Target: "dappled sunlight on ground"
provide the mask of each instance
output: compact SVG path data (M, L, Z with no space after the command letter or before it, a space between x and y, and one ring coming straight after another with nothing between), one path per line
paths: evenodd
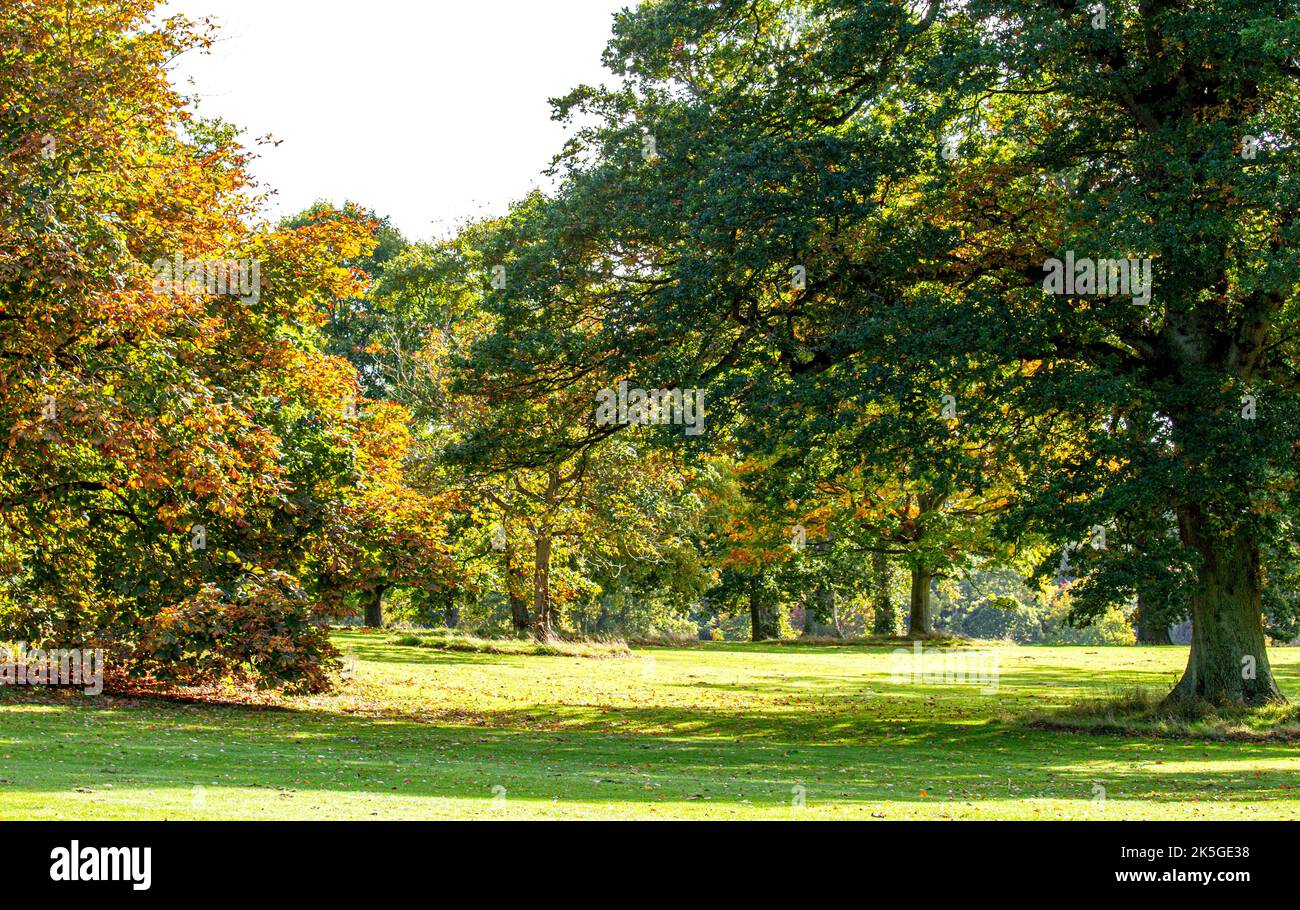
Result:
M6 693L0 707L0 818L424 818L433 817L1110 818L1300 818L1300 751L1293 745L1095 736L1029 729L1018 721L1024 712L1137 687L1164 689L1179 675L1187 652L1181 648L1021 648L997 644L997 691L984 695L978 685L917 684L895 680L891 646L810 648L774 645L639 649L629 660L445 652L390 644L391 636L348 633L338 639L356 662L356 680L335 694L285 700L283 710L68 698L37 699L30 693ZM1284 687L1296 696L1300 649L1278 649L1272 654Z

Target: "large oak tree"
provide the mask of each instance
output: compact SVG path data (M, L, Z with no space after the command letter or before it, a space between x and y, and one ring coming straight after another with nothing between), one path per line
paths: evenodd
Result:
M1195 629L1189 663L1173 697L1256 704L1280 698L1265 651L1262 553L1292 516L1297 444L1297 280L1297 6L1291 2L1124 2L1091 10L1078 2L795 2L666 0L620 16L606 62L625 79L613 88L581 87L557 107L581 126L557 161L561 190L528 215L516 293L498 299L498 333L482 353L521 390L554 389L596 370L657 385L704 384L718 412L757 422L797 406L825 422L833 399L881 396L880 414L899 404L898 386L875 376L917 373L981 392L963 411L1022 479L1014 509L1019 522L1070 547L1099 525L1111 529L1110 545L1088 553L1088 573L1135 585L1154 572L1186 587ZM1050 292L1044 266L1054 259L1131 259L1154 269L1153 293ZM1172 517L1178 530L1153 558L1146 544Z

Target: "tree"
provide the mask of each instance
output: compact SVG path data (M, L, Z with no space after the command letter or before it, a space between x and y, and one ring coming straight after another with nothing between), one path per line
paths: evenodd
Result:
M679 534L695 507L685 495L692 473L663 452L652 451L633 432L616 439L597 423L597 405L604 380L597 376L531 397L505 395L475 356L475 342L489 336L493 317L485 301L495 292L486 279L489 251L507 248L512 220L468 226L456 239L436 247L413 245L388 265L366 308L377 315L378 373L388 393L408 405L425 431L417 443L424 464L415 483L426 490L449 490L472 510L461 558L479 564L506 596L515 630L545 641L561 633L567 607L600 591L590 575L627 563L655 563L683 547Z
M198 682L232 676L314 690L326 687L336 654L327 627L337 613L311 551L338 513L334 505L357 495L357 441L345 405L356 397L357 375L347 362L322 352L324 311L361 293L362 277L347 265L373 247L373 225L356 218L325 217L279 229L253 226L256 204L238 131L226 124L196 120L170 86L166 65L176 54L210 45L211 34L180 17L154 21L154 2L111 4L7 4L0 19L0 76L9 100L0 111L5 166L0 169L0 492L0 617L5 635L66 646L104 646L115 669Z
M374 310L373 303L382 297L369 293L361 293L354 297L333 303L328 310L328 320L323 328L326 339L325 349L328 353L347 359L356 368L364 395L373 398L384 397L389 391L383 362L385 314ZM302 227L323 219L345 220L373 225L374 243L365 253L344 262L345 266L364 274L371 284L380 279L389 263L398 258L408 247L408 242L387 218L354 202L348 201L340 208L321 200L297 215L282 220L280 226L289 229Z
M779 639L783 628L781 606L787 599L790 565L808 543L808 529L793 524L780 511L772 509L753 489L756 480L764 475L769 466L760 461L740 462L721 474L709 495L708 507L716 517L710 524L714 532L705 544L712 553L719 570L717 583L706 593L706 600L716 612L748 611L751 641ZM811 593L805 581L803 595L806 601Z
M978 256L1010 318L994 338L1009 344L1019 332L1018 357L1043 362L1041 386L1028 402L1051 394L1063 410L1106 410L1151 427L1141 438L1122 432L1100 440L1105 421L1096 421L1080 447L1109 459L1103 494L1084 507L1119 507L1153 492L1172 509L1179 529L1180 563L1194 571L1190 600L1194 631L1187 669L1171 697L1254 704L1282 699L1268 666L1262 623L1261 547L1295 506L1289 490L1297 440L1294 342L1286 328L1296 307L1297 265L1288 251L1300 232L1295 194L1279 195L1294 180L1297 71L1283 48L1294 31L1295 7L1243 2L1206 13L1184 4L1124 5L1110 11L1105 29L1090 26L1094 14L1071 2L1040 8L1004 3L970 11L961 67L943 78L956 95L942 110L955 114L955 99L1033 91L1006 105L1019 119L1002 123L997 148L1006 158L999 211L1019 209L1016 193L1058 214L1034 231L1012 228L1009 236L1026 247L1022 263L1045 264L1076 252L1078 260L1122 257L1154 264L1154 294L1091 294L1085 285L1044 305L1022 292L1023 278ZM1068 492L1078 478L1092 484L1099 473L1089 466L1058 484ZM1017 35L993 27L998 13L1023 22ZM1113 546L1103 556L1116 564L1135 554ZM1033 178L1046 172L1060 176L1065 187ZM1257 163L1253 151L1259 136L1270 136ZM967 236L982 232L978 220L967 220ZM983 229L1008 231L1001 217ZM1077 382L1081 374L1095 377L1091 388Z
M1261 548L1295 507L1297 348L1290 326L1297 306L1296 88L1294 3L1241 2L1206 12L1183 3L1119 4L1094 28L1094 14L1072 0L1047 5L999 0L966 4L675 2L650 5L619 16L606 59L627 80L615 89L578 88L557 112L585 119L559 160L562 188L530 225L528 283L558 292L529 310L503 300L496 343L502 368L555 384L588 370L648 371L667 382L702 382L727 410L758 422L801 402L798 377L885 364L982 388L967 414L1003 431L1002 461L1023 478L1014 507L1023 526L1076 551L1098 526L1115 530L1143 502L1167 502L1180 530L1159 560L1139 551L1145 535L1083 552L1088 576L1075 606L1080 620L1099 614L1101 599L1081 596L1103 578L1136 577L1132 563L1189 584L1195 633L1186 673L1171 697L1256 704L1279 699L1263 642ZM1107 271L1104 293L1097 293L1097 262ZM1052 282L1086 260L1068 283Z
M874 635L891 637L897 635L899 626L899 618L892 599L889 558L883 551L876 551L871 558L871 577L873 624L872 631Z
M356 487L342 490L338 500L329 504L330 515L313 550L323 596L336 600L352 592L363 596L365 625L378 629L384 625L383 597L394 586L446 591L466 584L451 559L444 520L460 503L452 492L432 496L411 487L406 466L412 456L412 435L408 429L409 415L402 406L389 402L368 403L356 419Z

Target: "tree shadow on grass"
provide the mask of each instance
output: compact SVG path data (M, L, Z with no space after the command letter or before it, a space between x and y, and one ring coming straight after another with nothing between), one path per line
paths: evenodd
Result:
M424 678L430 694L395 711L391 704L296 701L277 710L0 693L0 802L10 793L71 806L106 791L155 805L159 794L201 786L268 791L268 801L291 802L295 791L347 806L346 812L370 812L384 796L415 800L428 813L430 800L490 801L493 786L505 786L514 799L621 804L633 813L662 802L709 802L719 806L789 807L792 786L807 787L807 798L869 808L940 798L977 805L991 801L1088 800L1093 785L1104 787L1111 800L1296 802L1297 773L1276 764L1297 757L1293 746L1104 737L1026 729L995 705L1070 699L1079 689L1167 684L1167 671L1129 668L1080 680L1078 666L1016 666L1003 671L994 705L968 687L891 685L879 671L858 679L843 672L752 675L734 684L669 675L622 690L612 705L578 688L548 693L539 674L538 703L471 710L438 700L437 679ZM350 652L400 675L404 664L530 668L538 661L609 665L580 658L431 651L363 640L348 643ZM688 698L691 691L747 693L728 708ZM252 803L248 816L280 814L283 805ZM1297 666L1279 666L1279 678L1294 691Z
M878 730L874 736L855 743L775 742L753 735L738 739L704 729L668 737L644 731L666 721L686 723L659 710L620 712L641 730L613 733L584 726L545 732L508 727L515 712L497 712L506 729L421 724L408 720L365 719L307 712L253 712L235 708L196 708L163 704L93 711L80 705L44 706L23 716L0 710L0 752L5 758L0 794L22 792L58 799L79 789L116 794L198 787L257 788L310 795L317 800L392 797L422 800L491 800L494 785L506 788L512 800L566 800L625 804L631 812L659 802L709 801L717 805L789 806L793 786L805 787L808 800L869 807L942 798L963 802L1047 799L1088 800L1099 781L1111 798L1169 802L1219 799L1265 802L1294 799L1295 772L1258 769L1259 763L1295 754L1284 749L1219 743L1161 744L1014 730L989 721L962 726L937 723ZM755 718L754 727L785 728L780 718ZM249 809L251 813L283 814L281 805ZM271 801L293 798L268 792Z

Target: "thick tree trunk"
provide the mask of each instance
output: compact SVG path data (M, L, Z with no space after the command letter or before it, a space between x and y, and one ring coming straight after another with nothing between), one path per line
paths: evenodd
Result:
M527 601L519 594L512 592L509 596L512 622L515 632L521 636L531 629L532 621L528 608Z
M1168 623L1162 618L1143 594L1139 593L1137 597L1136 617L1137 623L1137 640L1139 644L1148 645L1167 645L1172 644Z
M504 551L506 574L506 592L510 607L512 624L516 635L524 635L530 631L532 623L524 593L525 584L524 575L515 562L515 553L512 546L508 545Z
M753 584L750 591L749 600L751 619L751 639L755 642L779 637L779 626L777 614L775 607L760 596L757 583Z
M1183 540L1201 555L1197 584L1191 598L1192 640L1186 672L1169 697L1172 702L1205 701L1222 704L1258 705L1285 700L1275 682L1269 665L1263 628L1258 543L1246 532L1215 534L1197 508L1180 508L1179 521Z
M888 555L883 552L872 553L871 570L872 602L873 610L873 633L880 636L896 636L898 632L898 615L891 596Z
M370 593L370 599L365 603L364 623L367 628L382 628L384 623L383 612L383 597L387 587L381 585L373 589Z
M931 607L931 585L933 573L931 569L920 567L913 567L911 573L909 637L926 636L933 634Z
M532 636L536 639L543 642L552 639L554 633L551 612L552 607L549 584L549 577L552 541L548 533L543 532L538 535L535 546L534 587L534 602Z

